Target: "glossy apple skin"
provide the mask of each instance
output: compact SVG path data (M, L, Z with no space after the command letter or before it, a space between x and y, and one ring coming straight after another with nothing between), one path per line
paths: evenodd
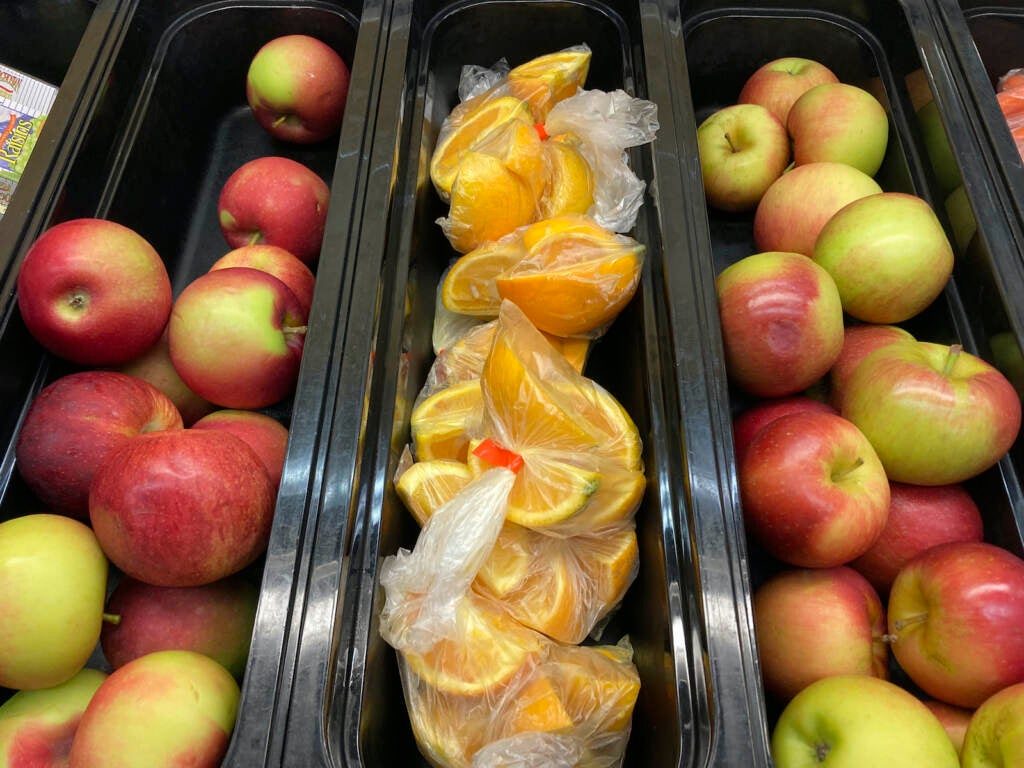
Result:
M911 341L915 340L912 334L897 326L865 324L863 325L848 325L844 330L844 340L842 349L829 374L829 401L834 408L839 409L842 398L842 392L851 374L865 357L877 348L900 341Z
M350 80L349 69L341 57L326 43L306 35L286 35L270 41L259 50L251 62L246 76L246 97L256 121L271 135L285 141L306 144L325 140L337 132L342 121Z
M170 399L180 414L184 426L189 426L204 415L213 411L217 407L194 393L182 380L171 361L168 336L166 329L156 343L140 356L117 368L118 372L126 374L145 381L155 387Z
M741 104L758 104L768 109L779 119L782 125L786 125L791 107L800 96L812 87L825 83L838 82L837 76L823 64L812 60L798 57L785 57L768 62L756 70L746 81L736 101Z
M96 473L90 493L90 514L94 530L110 560L129 576L156 586L202 586L232 575L254 561L266 548L273 512L274 492L262 461L242 440L224 431L192 429L141 435L110 454Z
M697 140L701 165L703 185L708 202L714 208L733 212L750 210L755 207L769 186L783 173L789 162L789 138L785 128L771 112L757 104L737 104L718 110L701 123L697 131Z
M315 276L308 266L283 248L269 245L252 245L234 249L219 259L210 267L210 271L232 267L249 267L269 273L283 282L292 292L298 300L304 314L308 317L312 302L315 285Z
M772 733L771 752L775 768L866 768L870 766L893 766L941 768L960 768L955 749L936 717L915 697L895 684L874 677L841 675L817 681L806 688L791 701L780 716Z
M279 487L286 455L289 432L287 428L275 419L262 413L251 411L226 409L216 411L199 420L193 425L194 429L224 430L238 437L248 444L262 460L275 490Z
M172 300L171 286L164 263L149 243L131 229L110 221L98 219L75 219L52 226L35 241L24 258L17 279L18 306L26 326L34 338L49 351L64 359L88 366L114 365L128 361L150 347L160 335L167 320Z
M843 340L843 318L838 293L828 274L809 259L795 253L760 253L742 259L720 272L716 284L727 371L731 382L748 393L761 397L781 397L804 390L825 375L841 351Z
M953 706L940 701L930 699L922 701L937 718L943 726L957 752L961 755L967 730L973 713L971 710Z
M175 368L188 386L206 400L227 408L258 409L277 403L289 395L296 385L304 344L306 319L296 298L280 280L260 270L240 266L207 273L188 285L175 302L169 325L169 353Z
M959 541L982 542L984 532L980 511L966 490L960 485L936 486L916 486L891 482L889 513L885 527L872 547L849 565L867 579L881 595L886 595L901 568L919 554L937 545Z
M0 707L0 768L65 768L73 738L82 715L96 690L107 677L105 673L92 669L83 669L67 681L51 688L17 692Z
M824 226L816 242L813 259L830 273L837 284L845 312L867 323L889 324L902 322L918 315L941 294L952 272L954 261L954 254L943 228L929 204L920 198L903 193L887 192L854 201L836 213Z
M188 650L203 654L218 662L237 679L241 680L249 651L258 597L258 588L236 575L207 585L192 587L158 587L129 578L122 579L108 600L106 613L119 617L117 624L105 621L100 640L104 655L114 670L135 659L160 650Z
M187 765L191 768L216 768L224 757L238 714L239 686L226 670L208 657L188 651L162 651L139 658L113 672L94 695L82 718L71 749L69 768L176 768Z
M785 415L810 411L837 414L836 410L827 404L806 396L792 396L758 402L738 414L733 423L734 451L738 462L742 457L751 440L764 426Z
M829 413L800 413L781 417L763 428L751 442L737 470L746 530L772 556L789 564L809 568L827 568L841 565L861 555L873 544L885 525L889 503L889 485L881 465L866 438L850 422Z
M956 706L974 708L1001 689L1024 680L1024 562L1006 550L988 543L960 542L935 546L910 561L900 572L892 586L888 606L888 624L894 656L913 681L930 696Z
M0 686L21 690L53 687L70 679L85 666L100 635L108 565L96 537L86 525L69 517L49 514L29 514L0 523L0 614L4 619L0 626Z
M812 256L818 235L829 219L842 208L855 200L883 192L873 178L850 166L841 163L821 162L799 166L782 175L765 193L757 207L754 220L754 242L760 251L786 251Z
M803 93L793 105L787 117L787 129L793 140L794 162L798 166L814 162L837 162L850 165L872 177L879 169L884 158L888 141L889 125L886 111L874 96L862 89L846 83L826 83L814 87Z
M87 518L89 486L98 466L109 452L136 435L153 431L182 429L182 419L174 404L156 388L141 380L124 374L106 371L85 371L64 376L47 385L32 401L17 439L15 451L19 472L26 484L49 510L83 519Z
M915 341L888 345L869 354L849 377L839 411L865 433L877 452L891 480L919 485L947 485L963 482L995 464L1014 442L1020 426L1022 405L1008 379L980 358L944 345Z
M812 682L822 678L840 674L865 674L885 679L888 675L888 648L883 638L886 630L884 612L878 595L866 580L849 567L821 569L793 569L776 574L758 588L753 595L754 619L762 677L767 691L784 703Z
M963 768L1020 768L1024 763L1024 683L1010 686L996 693L984 702L972 715L965 736L961 755Z
M256 244L275 245L288 251L307 264L315 263L321 247L329 202L329 189L326 183L309 168L288 158L269 156L247 162L231 175L221 190L217 207L220 226L226 240L232 248Z

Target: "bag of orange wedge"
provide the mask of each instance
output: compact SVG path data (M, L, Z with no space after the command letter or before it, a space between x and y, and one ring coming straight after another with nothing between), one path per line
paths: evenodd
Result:
M386 599L379 622L382 638L398 651L400 672L408 712L420 750L433 766L492 768L509 765L505 756L515 753L523 764L608 767L621 765L640 682L627 645L598 647L563 646L515 621L500 604L472 587L503 527L503 509L516 477L510 469L498 467L486 471L435 511L423 527L414 549L385 559L380 576ZM554 753L564 762L543 762Z
M564 215L531 224L460 256L445 274L440 291L442 306L451 313L485 318L496 317L502 300L513 301L539 330L554 337L595 337L600 335L634 296L640 281L645 247L627 236L614 233L591 218L579 215Z

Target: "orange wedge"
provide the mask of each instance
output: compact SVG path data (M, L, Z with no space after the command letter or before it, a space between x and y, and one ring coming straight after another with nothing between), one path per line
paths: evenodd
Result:
M591 51L586 46L577 46L562 51L540 56L514 68L509 73L507 82L511 94L529 103L535 122L543 122L552 106L574 94L585 82L591 58Z
M532 125L517 120L508 122L483 136L470 147L471 151L491 155L501 160L505 167L525 181L534 197L539 198L543 194L548 183L549 168L546 162L543 143L538 133Z
M483 94L456 106L443 124L430 163L430 176L438 193L444 201L448 201L459 164L465 152L477 141L510 121L520 121L528 125L533 124L529 107L523 100L510 96L495 97Z
M465 463L453 460L441 459L415 462L401 475L395 485L396 492L415 519L422 526L434 511L449 500L469 484L473 478L473 474Z
M449 270L442 284L442 304L450 311L462 314L486 317L496 317L501 300L498 294L495 281L498 276L515 265L527 255L519 240L502 240L485 244L459 257Z
M450 383L482 377L484 363L489 352L497 328L496 323L490 322L476 326L459 339L443 352L439 359L444 371L444 380ZM548 342L565 357L577 372L582 373L591 345L591 340L579 337L565 338L544 334Z
M548 183L540 199L540 215L543 220L570 214L585 214L594 203L594 189L592 173L588 164L569 136L558 136L543 142L544 154L548 169Z
M585 728L587 732L605 736L601 741L608 745L610 734L624 732L630 723L640 687L639 674L631 662L631 651L618 646L555 646L550 658L543 668L561 694L567 711L580 729ZM620 743L616 748L623 749L626 744Z
M469 380L451 385L422 400L413 410L410 420L412 438L417 461L429 461L439 459L465 461L469 438L466 433L467 426L476 422L482 413L482 394L479 380Z
M617 242L617 236L612 232L602 227L592 218L586 216L567 214L556 217L541 220L534 223L525 228L522 233L523 246L529 251L534 250L541 243L550 237L558 235L562 236L575 234L586 235L598 240L602 239L612 243Z
M567 731L574 726L574 722L566 710L558 690L550 678L543 674L536 674L514 696L507 717L508 727L512 733L521 733L534 731L545 732Z
M637 427L626 410L615 397L597 383L588 380L588 386L575 386L560 382L553 387L566 403L566 407L581 415L590 425L600 431L605 437L601 444L600 451L603 456L613 460L618 467L629 470L642 470L642 444Z

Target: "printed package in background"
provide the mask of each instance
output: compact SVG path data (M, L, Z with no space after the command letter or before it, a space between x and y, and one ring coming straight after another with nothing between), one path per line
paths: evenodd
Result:
M4 215L54 101L57 93L56 87L17 70L0 63L0 218Z

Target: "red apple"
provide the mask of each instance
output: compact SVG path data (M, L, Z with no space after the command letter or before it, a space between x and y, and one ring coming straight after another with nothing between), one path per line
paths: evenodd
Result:
M180 430L183 425L181 416L171 401L158 390L146 382L125 374L107 371L85 371L64 376L49 384L33 399L16 441L15 454L19 473L29 488L49 510L80 518L87 518L89 487L96 470L108 453L139 434L163 430Z
M123 578L109 598L106 612L112 619L104 623L100 640L104 656L114 670L135 659L160 650L188 650L203 654L218 662L237 678L241 679L249 651L259 591L254 585L239 577L231 577L210 584L194 587L158 587L129 578Z
M737 469L746 531L775 558L800 567L825 568L845 564L867 551L884 528L889 506L889 485L881 465L870 444L855 426L839 416L826 413L806 412L780 417L755 434Z
M743 211L753 209L771 184L782 174L790 161L789 138L783 124L768 110L756 104L738 104L716 111L698 127L697 138L704 190L710 206L727 211Z
M315 284L315 276L307 265L284 249L270 245L252 245L234 249L219 259L211 266L210 271L232 267L248 267L267 272L282 281L293 293L298 300L304 314L308 317L312 302Z
M980 512L968 493L959 485L935 486L916 486L891 482L889 513L885 527L873 546L861 556L850 563L851 567L866 577L880 594L887 595L894 579L905 564L921 553L936 545L958 541L983 541L983 525Z
M280 484L287 448L289 430L274 418L258 412L242 410L218 410L204 417L193 425L194 429L224 430L233 434L248 444L261 459L276 490Z
M311 36L295 34L276 38L265 44L252 59L246 76L246 98L258 123L275 138L298 143L314 143L328 138L339 130L344 110L349 86L349 70L342 58L327 44Z
M945 485L963 482L995 464L1014 442L1020 426L1022 406L1013 387L1003 374L981 359L962 351L958 345L951 347L926 342L906 341L879 348L866 357L848 378L840 411L863 431L876 450L891 480L919 485Z
M888 606L888 624L893 653L903 670L927 694L949 704L973 709L1001 689L1024 681L1024 562L1006 550L988 543L959 542L935 546L910 561L900 572L892 585Z
M914 337L908 332L896 326L864 324L847 326L844 331L844 340L841 352L829 373L829 402L838 410L841 406L842 393L851 374L868 354L878 348L900 341L913 341Z
M807 257L792 253L760 253L740 260L722 271L716 282L727 372L732 383L758 397L778 397L799 392L817 381L831 368L841 349L843 340L843 318L838 293L829 275Z
M253 160L243 165L230 176L221 191L218 202L218 215L221 229L228 243L234 248L257 244L275 245L287 250L305 263L312 263L317 259L322 242L329 201L329 189L326 183L310 169L299 163L283 157L269 156Z
M942 725L958 753L962 753L965 738L972 715L971 710L953 706L937 700L922 700L925 705L936 717Z
M885 617L879 597L865 579L848 567L787 570L772 577L755 591L753 598L754 621L762 676L766 690L784 702L816 680L838 674L861 674L886 679L888 675L888 649L885 640Z
M278 402L291 393L297 381L306 330L306 317L293 293L278 279L263 271L242 267L232 267L207 273L188 285L174 304L169 325L169 347L171 359L182 380L201 397L224 407L248 409L262 408Z
M753 437L765 426L778 418L792 413L811 412L821 412L837 414L836 410L827 404L806 396L793 396L763 401L751 406L740 413L733 421L734 451L738 462L740 460Z
M799 166L783 174L765 193L757 207L754 220L754 239L758 249L764 251L786 251L812 256L819 233L831 217L846 205L857 199L882 192L880 186L869 176L849 165L829 162L817 162Z
M964 739L961 753L963 768L1020 768L1024 755L1024 684L1016 684L1001 690L985 701L971 716Z
M140 356L119 367L118 371L143 380L154 386L170 399L179 411L184 426L189 426L198 419L214 410L216 406L194 393L181 379L170 358L168 335L166 330L154 345Z
M740 93L737 102L743 104L758 104L768 109L786 126L791 106L803 93L815 86L825 83L838 82L836 75L824 65L813 60L797 57L785 57L768 62L756 70L746 81Z
M35 241L24 258L17 279L18 305L26 327L39 343L57 356L84 365L99 366L123 363L142 353L156 341L167 321L172 298L170 281L163 261L149 243L131 229L107 220L93 219L76 219L53 226Z
M873 177L880 167L886 152L889 130L889 124L885 110L875 97L863 89L844 83L835 82L818 85L804 92L792 106L787 119L787 129L793 140L794 162L798 166L814 162L836 162L848 164Z
M227 577L253 562L266 548L274 506L274 492L262 461L244 441L224 431L190 429L140 435L110 453L95 475L90 494L90 515L96 535L109 559L131 577L158 586L199 586Z

